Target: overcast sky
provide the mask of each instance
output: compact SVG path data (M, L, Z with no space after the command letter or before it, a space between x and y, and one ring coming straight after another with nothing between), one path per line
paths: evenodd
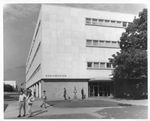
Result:
M30 46L33 34L38 16L41 4L5 4L3 8L3 12L4 30L3 28L4 38L4 79L7 80L16 80L18 85L19 87L21 83L25 81L25 65ZM147 8L147 4L67 4L63 4L63 6L68 6L84 8L108 11L134 14L136 15L140 12L141 12L143 8Z

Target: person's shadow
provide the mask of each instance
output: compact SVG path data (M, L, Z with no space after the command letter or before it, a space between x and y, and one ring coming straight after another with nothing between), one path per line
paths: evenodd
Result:
M32 117L36 116L37 115L41 114L45 112L48 112L48 110L44 110L40 109L40 110L33 111L32 114L33 114ZM50 107L50 105L46 107L46 108Z
M37 110L32 112L32 117L36 116L37 115L41 114L48 111L49 110L44 110L40 109L42 110Z

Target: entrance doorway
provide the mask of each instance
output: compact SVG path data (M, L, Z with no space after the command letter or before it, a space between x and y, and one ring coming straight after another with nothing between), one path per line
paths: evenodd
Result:
M113 82L89 82L89 86L88 84L89 90L89 94L90 98L92 95L93 97L96 96L111 96L113 93Z

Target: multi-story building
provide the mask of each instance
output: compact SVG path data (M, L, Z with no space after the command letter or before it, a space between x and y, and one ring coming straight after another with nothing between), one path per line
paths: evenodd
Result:
M113 68L109 62L109 58L114 54L119 51L119 42L121 34L125 31L125 29L128 25L128 23L133 21L134 15L112 12L108 12L96 10L83 9L50 5L42 5L36 27L33 37L29 53L26 64L26 87L31 89L33 92L36 91L36 96L40 98L44 89L47 93L47 95L49 100L56 100L63 99L64 87L67 91L67 95L72 99L74 96L74 87L77 91L77 98L81 98L81 90L83 87L86 97L93 96L110 96L113 92L113 88L112 84L111 75Z

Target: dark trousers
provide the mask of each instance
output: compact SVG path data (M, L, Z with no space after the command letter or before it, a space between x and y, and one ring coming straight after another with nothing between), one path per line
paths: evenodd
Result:
M66 94L64 94L64 98L66 101L67 97L66 99Z

